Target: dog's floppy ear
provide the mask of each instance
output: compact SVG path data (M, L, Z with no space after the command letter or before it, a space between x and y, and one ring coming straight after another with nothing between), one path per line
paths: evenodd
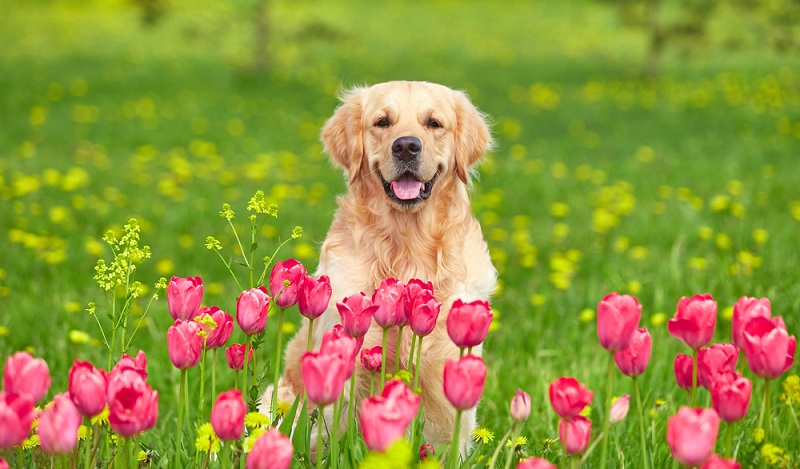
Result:
M348 173L349 182L352 183L360 174L359 170L363 157L363 142L361 116L362 112L361 99L367 88L354 88L341 94L342 105L338 107L334 114L324 125L321 137L323 143L333 162L344 168Z
M486 118L472 103L464 92L454 90L457 126L455 132L456 147L455 162L456 175L467 185L469 181L470 168L479 161L485 152L491 148L493 142Z

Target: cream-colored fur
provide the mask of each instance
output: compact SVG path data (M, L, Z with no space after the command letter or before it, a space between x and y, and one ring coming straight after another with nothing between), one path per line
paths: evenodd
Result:
M425 419L424 435L428 442L437 445L450 441L456 414L443 395L443 367L447 358L459 356L446 331L446 317L453 300L488 300L496 285L496 277L480 227L471 213L467 189L470 182L470 170L491 144L491 135L483 116L463 93L440 85L422 82L390 82L368 87L352 89L343 96L343 103L323 127L322 140L333 161L343 168L349 185L347 193L338 199L339 206L321 251L317 274L330 276L333 294L328 310L314 324L314 348L318 349L323 334L341 321L334 303L363 290L369 296L383 279L393 277L405 282L413 277L432 282L437 299L443 304L434 333L424 339L419 372ZM422 149L419 159L419 173L425 182L436 176L430 197L413 207L405 208L385 195L380 176L391 182L397 175L391 148L394 141L402 136L414 136L422 142ZM308 321L304 320L302 328L289 343L286 352L285 374L279 384L279 400L291 402L303 389L300 368L301 358L306 349ZM356 373L356 403L368 395L370 375L358 365ZM464 414L460 434L462 452L466 449L470 435L476 424L473 410ZM382 331L374 322L362 346L367 349L381 344ZM411 331L406 328L402 339L401 367L407 370ZM396 330L389 333L388 372L394 373ZM270 388L262 399L261 409L269 409ZM389 126L375 125L383 118L388 118ZM472 353L481 354L481 347L475 347ZM440 126L431 125L431 118Z

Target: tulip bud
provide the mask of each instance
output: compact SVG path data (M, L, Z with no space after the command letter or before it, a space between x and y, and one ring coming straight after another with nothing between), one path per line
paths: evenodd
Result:
M784 323L780 317L769 318L757 317L748 322L744 328L744 351L751 371L758 376L768 379L775 379L784 373L793 365L796 346L796 336L789 336Z
M451 358L445 363L443 384L445 397L457 409L462 410L471 409L477 405L483 392L487 370L483 360L479 357L469 354L460 359Z
M588 447L591 435L591 421L584 417L579 416L566 420L559 420L559 437L562 445L566 444L565 451L567 454L576 455L584 453Z
M69 395L72 400L82 415L90 418L95 416L104 410L106 404L107 382L108 378L105 370L95 368L91 363L79 360L75 360L73 365L69 373L69 382L68 387Z
M228 347L227 347L225 351L227 362L230 368L234 370L244 370L244 356L245 344L234 344ZM252 364L253 353L253 349L248 346L248 362Z
M267 292L266 288L261 287L243 291L240 295L237 301L236 314L236 319L239 326L246 335L253 335L262 332L266 326L268 312L271 299Z
M591 404L593 397L593 391L589 390L574 378L570 377L561 377L549 385L549 395L551 404L555 412L561 417L565 419L569 419L578 416L586 406Z
M66 392L56 396L52 405L45 408L38 421L37 433L39 437L42 450L46 453L52 453L60 454L71 452L77 444L77 432L82 420L82 417Z
M604 298L598 305L597 312L597 336L602 347L613 352L625 349L631 341L634 332L637 328L640 320L642 307L634 296L611 293Z
M695 295L690 298L684 297L679 301L675 316L667 322L667 326L669 333L683 342L695 351L708 344L713 336L717 315L717 304L709 294L703 295Z
M222 440L230 441L240 439L244 430L244 422L246 411L246 405L242 397L241 391L237 389L233 389L219 394L213 406L210 417L210 421L216 435Z
M360 355L361 366L373 373L381 371L382 361L382 346L377 346L370 349L362 349Z
M673 456L680 464L687 466L698 466L708 459L713 451L718 434L719 424L719 417L713 409L708 409L681 407L676 415L669 418L666 438Z
M483 342L487 334L493 318L493 314L488 301L478 300L469 303L465 303L458 298L453 303L446 320L447 332L452 341L460 348L467 348L477 346Z
M278 469L288 469L291 464L294 451L290 440L276 429L271 428L257 439L251 451L247 456L246 465L246 469L259 469L263 468Z
M378 309L378 306L362 292L343 299L343 301L336 303L336 306L341 318L341 323L346 333L352 337L361 337L365 336L372 322L373 316Z
M298 300L298 293L302 287L302 283L306 277L306 271L300 262L294 259L290 259L283 261L278 261L273 268L270 278L269 284L275 303L279 308L284 309L288 308L296 304Z
M409 300L403 283L393 278L389 278L384 280L378 288L373 292L372 301L378 307L374 314L375 322L384 329L395 326L404 326L408 324L408 318Z
M318 279L310 276L306 276L298 293L298 308L302 316L311 319L315 319L321 316L327 310L332 294L332 289L328 275L323 275Z
M510 407L510 413L513 420L519 422L526 420L529 416L531 411L531 403L529 394L524 392L519 388L515 395L512 399Z
M3 374L4 390L9 393L29 394L35 403L45 396L51 385L51 380L47 363L42 359L35 359L28 353L23 351L13 354L7 358Z
M167 290L166 294L169 311L174 320L191 320L198 314L204 291L202 281L200 277L192 277L182 278L173 276L167 286Z
M678 354L675 359L674 364L674 374L678 385L681 389L688 390L692 390L693 372L692 368L693 366L693 357L683 354Z
M203 338L199 335L201 328L199 324L193 321L176 320L174 325L169 327L167 335L169 357L173 365L177 368L183 370L196 366L199 362L201 357L203 345Z
M627 394L623 396L616 399L612 404L610 408L609 419L611 424L617 423L625 419L628 413L630 404L630 396L631 395Z
M625 349L615 352L614 357L615 362L622 373L628 376L633 377L641 375L647 368L651 354L652 342L651 336L646 328L635 329L631 337L631 340Z
M744 333L744 328L749 321L757 317L761 317L769 319L771 316L771 307L770 300L766 298L759 299L743 296L734 305L732 321L732 336L734 344L738 349L743 350L745 346Z

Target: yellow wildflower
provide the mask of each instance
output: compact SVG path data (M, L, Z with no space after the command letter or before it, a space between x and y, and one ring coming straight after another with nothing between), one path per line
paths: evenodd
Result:
M800 403L800 377L795 374L789 376L784 380L782 384L784 392L781 396L781 400L785 402Z
M525 436L520 436L514 441L513 446L516 450L520 450L526 443L527 445L528 440ZM512 447L512 441L509 439L508 441L507 439L505 446L508 447Z
M27 450L28 449L39 447L40 442L39 440L39 436L35 434L29 438L25 439L22 444L22 448Z
M472 431L472 439L477 443L481 443L485 444L489 442L494 441L494 432L487 428L483 427L479 427Z
M783 459L784 449L781 448L769 443L766 443L761 447L760 454L763 460L769 465L778 465L782 463Z
M198 429L197 437L195 443L196 448L198 452L207 453L216 453L220 451L220 441L215 433L211 424L209 423L203 423Z
M596 314L594 310L590 308L585 308L580 312L579 316L581 322L589 322L593 320L596 316Z
M752 437L754 441L758 444L760 444L763 440L765 436L765 432L763 428L755 428L752 432Z

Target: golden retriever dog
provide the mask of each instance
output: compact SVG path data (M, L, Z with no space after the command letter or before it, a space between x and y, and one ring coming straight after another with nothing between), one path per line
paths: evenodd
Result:
M348 90L342 97L343 103L323 127L322 140L333 162L343 168L348 185L347 193L338 198L338 208L322 248L317 275L329 275L333 292L331 303L322 317L314 322L314 348L319 348L323 334L341 321L334 303L363 290L369 296L386 277L406 282L414 277L433 283L435 296L443 305L434 333L424 339L419 375L424 407L424 435L427 442L437 445L451 441L456 413L443 395L443 367L448 358L458 356L459 352L446 333L446 317L453 300L487 300L496 287L496 275L478 221L472 216L468 192L472 169L491 145L492 139L485 119L464 93L434 83L397 81ZM301 359L307 346L308 320L304 319L303 326L287 346L285 374L279 382L279 401L292 402L302 392ZM461 452L465 451L476 422L474 409L464 413L460 433ZM358 365L356 372L356 403L369 395L370 374ZM390 330L387 351L387 373L394 373L397 333ZM381 344L382 330L374 322L362 347L370 348ZM411 333L402 335L401 367L407 370ZM272 390L268 389L261 401L261 410L269 409ZM343 395L349 398L349 380ZM474 347L473 353L481 354L481 347Z

